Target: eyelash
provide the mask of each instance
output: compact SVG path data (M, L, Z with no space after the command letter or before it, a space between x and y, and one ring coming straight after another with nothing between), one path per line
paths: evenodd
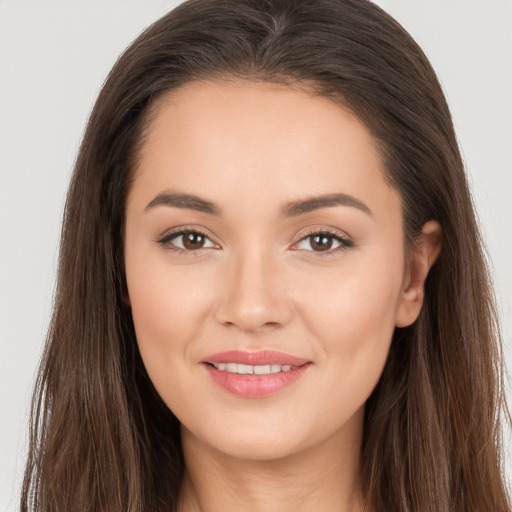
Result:
M312 252L317 256L322 257L335 255L336 253L344 251L355 246L352 241L336 232L326 229L315 229L304 235L297 243L297 244L316 235L323 235L333 239L341 245L333 250L323 251L306 251L308 252ZM199 235L209 240L209 237L203 232L195 228L188 228L186 227L170 233L156 241L163 248L179 254L185 254L188 256L197 256L197 253L203 249L189 250L170 245L171 240L186 234L194 234Z

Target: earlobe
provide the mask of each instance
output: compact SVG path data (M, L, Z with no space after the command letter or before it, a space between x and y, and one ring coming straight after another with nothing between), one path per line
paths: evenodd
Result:
M410 325L415 321L418 316L422 306L424 298L424 286L429 271L434 264L440 254L442 243L442 229L440 225L437 221L429 221L423 227L421 236L417 242L415 242L412 248L410 266L404 279L404 283L398 305L396 314L395 323L396 327L405 327Z

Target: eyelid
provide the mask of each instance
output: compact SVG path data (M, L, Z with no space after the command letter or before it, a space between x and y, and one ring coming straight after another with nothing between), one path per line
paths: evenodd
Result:
M294 249L314 254L316 256L323 256L332 255L345 250L355 245L351 238L341 231L323 227L316 226L309 229L301 235L300 239L291 246L294 247L306 239L314 235L326 235L338 241L341 245L333 250L319 251L311 251L300 249ZM179 253L183 253L191 256L198 255L204 249L210 249L213 247L202 248L191 250L178 247L171 247L167 245L172 239L187 233L192 233L200 235L209 240L213 245L220 245L213 241L211 236L201 229L193 226L180 226L159 237L157 241L163 248Z
M218 246L218 244L212 240L213 237L200 228L189 226L181 226L170 231L168 231L163 235L159 236L156 242L164 249L179 253L183 253L189 255L198 255L202 248L194 250L183 249L175 246L173 247L169 246L171 240L187 233L192 233L200 235L209 240L213 244ZM211 247L206 248L211 250Z
M337 248L324 251L309 251L305 250L304 252L315 254L315 257L332 256L344 251L355 246L354 240L345 233L336 229L317 226L314 227L310 228L306 231L307 232L302 234L300 238L293 246L296 246L304 240L314 235L326 235L336 240L341 244ZM298 251L302 249L294 249Z

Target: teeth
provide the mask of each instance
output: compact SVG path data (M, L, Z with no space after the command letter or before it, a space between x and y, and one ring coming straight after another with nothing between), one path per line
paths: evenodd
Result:
M242 374L253 374L254 372L254 367L250 365L240 364L238 364L238 369L237 373Z
M269 374L271 373L271 366L269 365L265 365L261 366L254 366L254 374L260 375Z
M251 365L232 363L219 363L217 364L213 363L213 366L217 369L221 371L226 371L232 373L236 373L244 375L254 374L259 375L263 375L289 371L294 367L290 365L281 365L277 364L267 365Z

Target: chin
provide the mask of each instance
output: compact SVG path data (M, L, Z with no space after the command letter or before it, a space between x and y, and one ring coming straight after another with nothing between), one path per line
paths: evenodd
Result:
M217 444L215 448L223 453L227 456L237 459L250 460L254 461L269 462L281 460L298 453L305 449L305 443L290 443L290 439L285 442L270 441L267 439L243 439L236 442L224 443L221 445Z
M308 448L311 442L309 435L290 432L290 428L272 426L265 428L260 425L246 426L239 426L235 429L225 424L216 430L210 423L208 432L194 432L184 427L182 436L186 444L188 437L198 439L202 445L226 456L238 459L258 461L273 461L285 458Z

